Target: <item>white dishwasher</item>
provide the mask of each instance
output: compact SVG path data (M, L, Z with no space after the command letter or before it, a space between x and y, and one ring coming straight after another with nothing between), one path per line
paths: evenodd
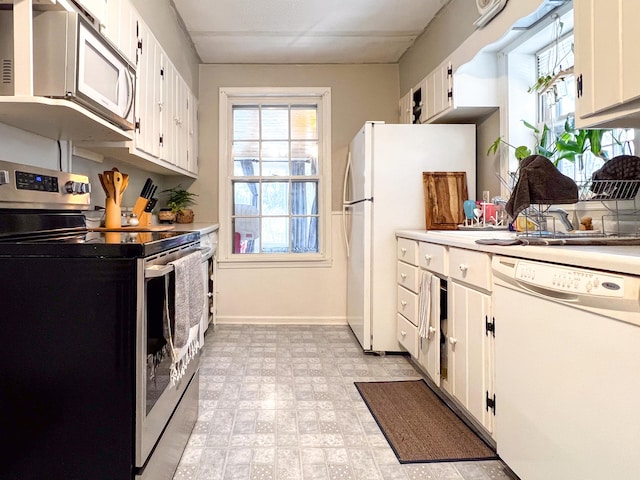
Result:
M494 276L495 354L495 381L496 403L495 432L498 454L522 480L604 480L640 480L640 277L630 276L498 256L491 261Z

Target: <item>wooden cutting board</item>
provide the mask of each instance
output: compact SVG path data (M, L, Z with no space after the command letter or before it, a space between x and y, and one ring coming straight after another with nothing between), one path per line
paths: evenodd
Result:
M466 172L423 172L423 182L425 205L426 230L452 230L457 229L459 224L463 224L465 219L463 207L463 202L468 199Z

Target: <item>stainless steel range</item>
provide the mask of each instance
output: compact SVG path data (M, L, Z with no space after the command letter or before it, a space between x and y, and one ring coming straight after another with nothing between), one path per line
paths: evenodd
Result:
M171 375L175 351L169 339L175 332L176 262L193 254L200 258L198 232L87 230L82 210L89 207L90 186L87 177L0 161L0 325L4 339L1 357L3 386L0 398L0 437L5 445L0 451L0 478L20 480L50 478L106 480L135 479L156 480L172 478L198 414L198 389L199 345L194 344L178 378Z

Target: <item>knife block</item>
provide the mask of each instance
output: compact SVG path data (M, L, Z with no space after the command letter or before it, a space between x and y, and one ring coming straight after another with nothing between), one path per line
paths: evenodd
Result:
M116 204L113 198L107 197L105 201L105 228L121 228L121 209L120 205Z
M139 221L138 226L141 226L146 227L151 225L152 215L152 213L148 212L143 212L139 217Z

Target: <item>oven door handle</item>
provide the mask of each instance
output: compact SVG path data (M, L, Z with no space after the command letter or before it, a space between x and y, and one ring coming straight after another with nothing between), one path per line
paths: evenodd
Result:
M155 265L145 268L145 279L162 277L167 275L174 271L174 267L171 263L166 265Z
M204 260L208 260L208 259L213 257L214 249L213 247L204 247L199 249L201 253L203 261Z

